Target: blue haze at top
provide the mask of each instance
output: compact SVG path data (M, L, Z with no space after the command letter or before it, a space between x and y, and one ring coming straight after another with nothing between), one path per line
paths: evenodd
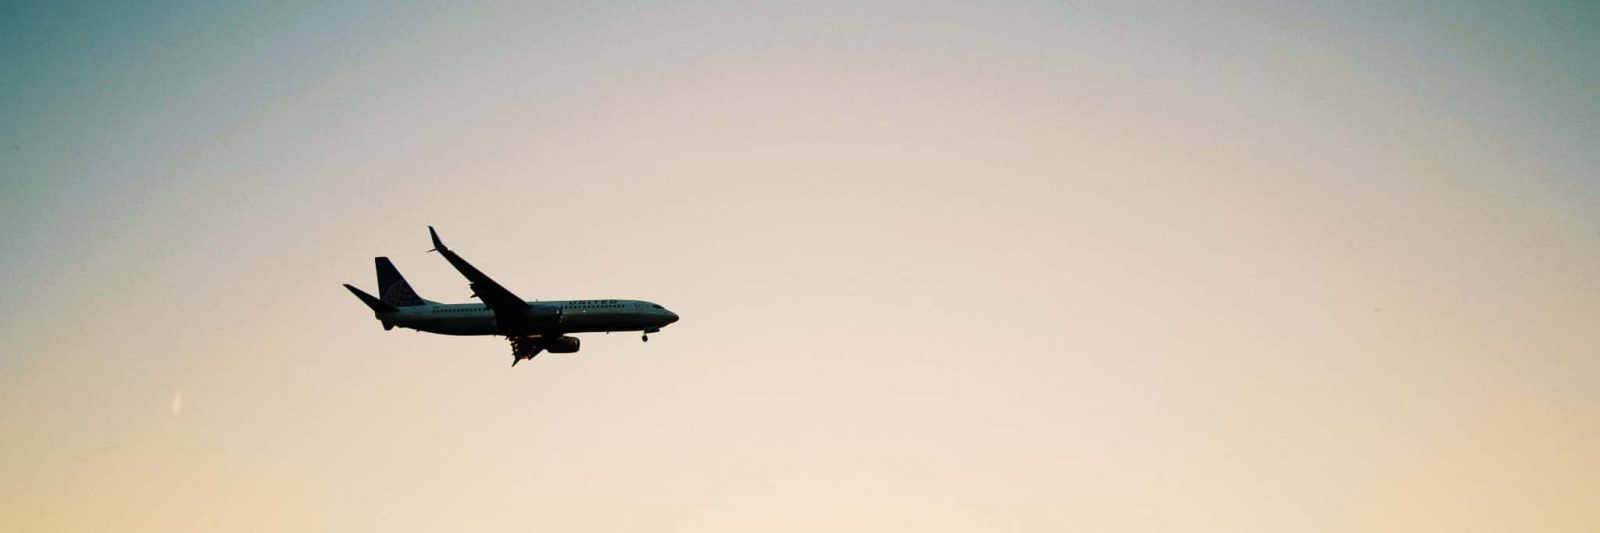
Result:
M873 69L983 73L986 64L1032 72L1043 83L1058 83L1084 71L1122 78L1110 87L1142 86L1123 100L1173 111L1173 126L1222 125L1263 111L1320 114L1316 92L1372 94L1369 105L1348 116L1350 143L1394 143L1401 151L1507 152L1541 173L1504 178L1537 184L1552 200L1576 203L1551 214L1594 213L1597 197L1595 140L1600 127L1595 7L1586 3L1351 5L1212 3L1189 6L1130 3L1084 9L1072 4L998 7L774 4L746 10L708 3L673 7L632 4L497 6L337 3L85 3L8 3L0 22L0 151L0 246L15 251L0 258L0 282L10 288L5 307L52 297L87 268L151 259L117 252L169 245L207 246L192 224L267 222L247 260L268 261L288 238L356 199L374 203L429 189L447 176L400 176L385 165L432 152L446 159L477 160L520 147L512 137L499 146L459 146L452 141L507 113L552 132L597 108L611 87L657 83L698 75L709 66L772 65L813 53ZM1273 131L1244 132L1224 141L1236 149L1296 160L1339 156L1338 146L1277 146ZM1484 135L1428 140L1431 127L1370 127L1391 117L1397 108L1403 114ZM1344 50L1324 63L1281 64L1304 59L1290 47L1300 42ZM1326 82L1301 93L1284 92L1286 72ZM1335 179L1354 183L1380 178L1349 174ZM129 234L165 239L130 243ZM196 265L201 256L166 259ZM1026 18L1029 25L996 31Z

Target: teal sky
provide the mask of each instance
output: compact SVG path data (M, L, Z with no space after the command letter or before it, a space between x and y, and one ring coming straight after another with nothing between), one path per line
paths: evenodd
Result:
M1600 16L1592 3L1000 3L317 3L81 2L0 4L0 272L0 531L485 530L663 528L678 530L1589 531L1600 521L1600 358ZM546 355L512 369L504 340L386 332L338 284L373 288L372 256L389 255L425 298L467 302L466 283L426 248L430 223L462 254L518 294L532 298L636 298L661 302L685 317L645 346L633 335L587 336L578 355Z

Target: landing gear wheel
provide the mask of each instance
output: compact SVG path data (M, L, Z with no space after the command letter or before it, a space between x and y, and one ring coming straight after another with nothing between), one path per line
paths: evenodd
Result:
M528 359L530 360L542 352L544 348L538 344L535 338L531 337L508 337L513 347L513 367L522 360Z
M649 339L647 334L641 337L643 342L648 342Z

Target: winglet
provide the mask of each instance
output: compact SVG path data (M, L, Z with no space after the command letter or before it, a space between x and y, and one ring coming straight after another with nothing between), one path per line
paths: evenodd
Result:
M440 239L434 228L430 224L429 229L430 235L434 249L428 251L433 252L447 250Z

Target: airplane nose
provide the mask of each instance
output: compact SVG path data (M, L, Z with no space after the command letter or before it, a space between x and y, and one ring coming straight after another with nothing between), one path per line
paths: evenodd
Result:
M677 314L667 310L667 323L669 324L677 322L681 318Z

